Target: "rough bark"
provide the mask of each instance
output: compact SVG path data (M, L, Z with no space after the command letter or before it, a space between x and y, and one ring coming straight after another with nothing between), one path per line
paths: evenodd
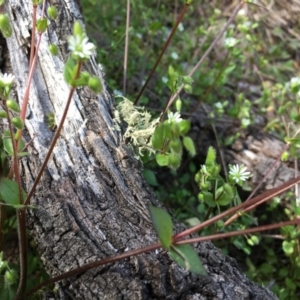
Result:
M159 202L148 187L141 174L142 167L124 143L121 132L117 131L113 118L114 100L106 84L101 67L92 59L84 67L101 78L104 89L100 96L96 96L87 89L78 89L74 97L62 135L55 148L54 153L32 202L36 208L28 212L28 224L46 268L52 277L96 260L154 243L157 239L148 214L147 205L151 203L159 207ZM209 242L198 244L196 248L208 274L207 276L196 276L182 269L170 259L165 251L145 254L90 271L59 283L57 293L53 295L45 293L44 297L48 299L232 299L277 299L271 292L248 280L239 268L235 260L224 255ZM31 187L54 133L48 128L46 117L49 112L54 112L57 120L60 120L69 89L63 79L63 65L67 57L66 37L71 33L71 26L75 20L83 20L75 1L51 1L58 7L59 15L57 22L53 22L43 37L36 69L30 95L30 103L26 119L26 140L36 136L29 148L30 157L21 159L24 183L27 189ZM7 40L13 71L17 80L17 97L22 102L27 81L28 69L28 59L32 9L27 0L19 1L8 0L5 8L13 23L13 37ZM55 57L51 56L48 50L49 43L59 44L60 50L59 56ZM175 232L183 228L176 223Z

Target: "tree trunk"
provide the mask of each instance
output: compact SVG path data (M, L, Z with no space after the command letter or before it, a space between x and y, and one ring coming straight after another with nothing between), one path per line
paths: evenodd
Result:
M117 131L113 118L114 100L104 78L103 71L93 58L83 66L94 74L100 77L104 88L100 96L96 96L86 88L78 89L74 96L62 134L54 150L53 156L31 203L36 209L28 210L28 225L35 240L47 271L52 277L94 261L157 242L157 236L150 221L147 206L151 203L156 206L161 206L145 182L141 173L142 167L124 143L121 133ZM183 269L170 259L167 253L162 250L137 256L117 263L104 266L58 283L55 296L44 293L44 297L50 299L207 299L277 299L271 292L248 280L238 267L235 260L224 255L209 242L202 242L195 247L207 271L208 276L196 276ZM59 16L56 22L51 21L51 25L43 36L36 70L30 94L30 102L26 118L26 140L34 138L29 147L30 156L21 160L24 184L29 191L54 134L48 127L46 119L48 113L54 112L57 121L60 120L68 94L69 88L63 78L63 67L67 57L67 48L66 37L70 35L73 21L83 19L75 1L50 1L58 8ZM31 20L32 7L27 0L19 1L9 0L5 7L13 24L13 36L7 40L13 73L16 75L18 100L22 101L28 77L28 56L30 44ZM57 57L53 57L48 50L49 43L59 44L60 52ZM184 228L176 223L174 231L179 232Z

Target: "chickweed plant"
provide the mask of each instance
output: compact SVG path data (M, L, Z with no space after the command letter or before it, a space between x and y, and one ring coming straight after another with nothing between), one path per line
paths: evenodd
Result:
M69 59L65 62L64 78L70 87L69 94L64 112L58 126L53 115L48 115L49 127L56 131L48 152L33 185L29 191L23 191L20 175L19 161L24 156L30 157L22 138L31 82L35 68L41 40L48 25L48 18L56 19L57 15L56 7L47 5L47 19L45 15L46 1L42 5L42 15L37 20L37 6L41 5L40 1L33 1L33 15L32 44L29 63L30 69L27 87L21 108L10 96L15 78L12 74L0 74L0 95L3 109L0 114L7 129L2 132L0 138L0 159L1 167L0 190L0 248L4 242L3 233L11 219L5 220L6 208L15 209L20 252L20 263L17 269L0 255L0 299L25 299L46 286L96 267L160 248L164 248L179 265L196 274L205 275L206 272L197 254L189 244L202 241L220 239L238 236L246 236L248 244L258 244L258 239L254 233L277 228L281 228L285 239L282 246L286 254L294 264L299 264L298 228L294 226L299 223L299 208L296 204L287 211L288 221L246 229L252 222L244 222L247 211L287 190L300 181L299 177L285 183L281 186L243 202L239 197L237 186L241 186L251 175L243 165L229 165L229 172L227 176L222 176L215 149L209 147L205 161L199 168L194 166L197 202L205 216L190 228L174 236L171 216L164 210L151 206L149 210L153 225L158 235L158 243L88 264L45 281L34 287L27 283L28 269L26 220L25 209L35 209L30 203L62 130L75 89L79 87L88 87L96 93L100 93L102 89L100 79L82 70L82 65L96 52L96 46L89 41L81 23L74 22L73 35L68 38ZM223 38L225 50L229 52L233 60L240 58L243 64L246 59L238 44L244 43L234 37L236 28L232 25L236 17L238 24L237 29L247 37L248 46L260 43L246 30L258 28L256 24L246 24L246 17L236 16L247 4L242 0L221 29L212 39L209 33L202 25L197 29L198 33L208 36L203 43L205 52L191 70L183 65L173 66L181 53L173 47L168 59L164 55L173 36L177 42L176 30L182 31L184 39L181 43L186 42L189 35L185 29L183 19L189 7L195 8L192 1L186 1L181 12L171 30L159 20L151 21L152 10L139 1L132 1L132 8L142 10L147 23L147 31L136 26L129 27L130 14L127 13L127 26L112 32L111 53L99 48L100 60L113 54L116 47L122 44L124 36L132 35L133 43L129 43L130 47L144 55L144 70L148 69L148 58L153 54L137 47L142 41L143 34L147 35L146 44L162 49L150 74L154 74L159 62L168 69L167 75L162 76L163 80L159 85L162 91L167 87L169 96L158 116L151 116L147 110L138 106L139 101L146 105L150 102L139 97L131 101L123 95L116 108L115 120L117 129L121 130L126 125L123 136L126 143L134 149L144 163L155 161L159 167L168 167L175 175L187 153L190 160L196 155L196 148L190 136L191 121L183 118L182 107L188 107L179 95L182 90L191 94L192 88L201 95L211 84L223 88L232 72L240 73L239 66L233 63L225 64L225 69L211 71L209 77L199 68ZM207 101L215 107L210 116L214 117L228 112L240 119L244 128L252 122L249 112L251 107L248 101L243 109L238 101L234 105L221 101L212 103L211 93ZM9 18L4 13L0 18L0 31L8 39L12 33ZM286 294L298 288L300 284L291 280L300 278L296 272L286 282ZM220 10L215 9L208 21L213 27L221 13ZM167 40L165 46L156 45L155 33ZM112 5L114 9L121 7L120 2L103 2L103 6ZM234 221L241 216L240 227L227 227ZM297 148L297 134L287 142ZM123 69L129 74L136 66L127 67L125 58ZM188 42L187 48L194 48L194 59L199 59L195 46ZM57 55L58 47L52 44L49 49L53 55ZM186 239L191 233L199 233L198 237ZM93 1L83 1L83 8L89 9L88 3ZM145 82L145 87L141 87L142 92L150 81L151 76ZM165 4L162 10L166 12L169 8ZM219 78L213 83L212 77ZM90 14L90 24L94 16ZM128 56L128 48L123 52ZM188 53L182 53L187 59ZM207 62L204 68L210 68ZM36 29L38 34L36 46ZM109 22L104 20L109 28ZM206 235L200 236L201 231Z

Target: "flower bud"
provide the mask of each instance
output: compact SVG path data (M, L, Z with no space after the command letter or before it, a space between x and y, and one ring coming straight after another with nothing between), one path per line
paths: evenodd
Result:
M17 275L15 271L13 270L7 270L5 273L4 278L5 276L5 281L9 284L13 284L17 282Z
M182 101L179 99L177 99L175 104L177 112L180 112L181 110L182 105Z
M48 20L46 18L42 18L38 20L37 21L36 26L39 33L42 33L46 31L48 24Z
M12 110L16 112L20 112L20 109L18 103L16 101L9 99L11 100L7 100L6 103L7 107Z
M47 10L47 11L49 18L54 20L56 19L58 14L57 11L56 7L54 6L49 6Z
M57 56L58 54L58 49L57 45L53 44L51 44L49 45L49 49L50 53L54 56Z
M2 111L4 110L0 111L0 118L7 118L7 114L6 111Z
M79 35L80 37L83 33L84 35L84 32L81 25L77 20L74 24L73 30L74 36Z
M22 130L24 128L24 124L20 117L13 117L12 119L12 123L17 129Z
M39 6L37 5L42 4L43 1L41 0L32 0L32 4L35 6Z
M102 90L102 86L101 82L99 78L95 76L91 77L90 77L88 82L88 86L96 93L100 93Z

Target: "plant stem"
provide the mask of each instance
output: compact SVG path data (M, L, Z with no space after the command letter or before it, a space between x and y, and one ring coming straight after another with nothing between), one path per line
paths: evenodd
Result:
M25 209L17 209L18 231L19 246L20 266L20 278L17 292L14 299L16 300L21 299L19 300L23 299L23 295L26 287L27 277L27 247L26 226L26 218Z
M290 180L278 187L271 190L269 190L258 196L235 207L233 207L222 213L206 221L205 221L198 225L192 228L186 230L178 234L173 237L174 241L183 238L183 237L197 232L203 228L209 225L213 224L219 220L222 219L227 216L235 213L245 208L254 204L257 206L257 205L262 203L268 200L285 191L293 186L299 182L300 182L300 176L296 177L298 178L292 179Z
M252 197L257 191L262 184L269 175L281 158L282 154L289 149L290 144L288 142L284 147L283 149L276 159L270 167L267 172L264 176L260 182L245 201L245 202L250 200ZM225 222L224 226L227 226L231 223L237 218L238 218L238 214L235 214ZM246 212L253 209L256 205L260 205L259 204L258 202L255 206L249 206L249 207L244 209L242 212ZM299 128L296 133L293 135L293 139L294 138L299 134L300 130Z
M175 241L174 243L175 245L186 244L197 243L209 240L221 239L235 236L249 234L264 231L271 230L276 228L280 228L284 226L299 224L300 224L300 219L296 219L292 220L269 225L266 225L258 227L230 232L222 233L206 236L179 241Z
M16 210L18 222L19 253L20 261L20 278L18 288L15 298L16 300L23 294L26 287L27 275L27 253L26 222L25 211L24 209ZM20 173L18 159L18 155L17 142L15 139L13 128L11 120L10 113L5 100L5 108L7 115L8 125L12 142L13 150L13 168L15 176L16 181L18 186L19 198L19 203L23 205L23 195L21 183Z
M124 68L123 73L124 71L123 80L123 95L125 98L126 92L126 85L127 77L126 79L127 74L127 70L128 54L128 45L129 33L130 15L130 0L127 0L127 7L126 24L126 28L125 43L124 60Z
M35 292L46 286L54 283L63 279L69 278L71 277L87 271L94 268L107 264L116 262L122 260L131 256L136 256L136 255L148 252L153 251L162 247L160 243L158 243L148 246L135 250L129 251L119 255L112 257L107 258L102 260L93 262L83 266L71 271L67 272L55 277L45 281L29 291L29 292L25 293L24 296L26 298L31 295Z
M239 11L243 6L245 3L245 1L241 1L234 11L229 19L223 28L217 36L203 55L199 61L189 74L188 76L193 76L193 75L198 69L201 65L204 60L216 45L219 41L229 26L235 18ZM175 94L171 98L162 114L164 116L166 112L173 103L177 98L180 93L183 89L184 88L184 84L182 84Z
M31 41L30 57L29 66L31 68L34 56L35 50L35 45L36 27L36 21L37 5L33 5L33 11L32 24Z
M172 29L172 30L165 44L164 45L162 50L157 60L148 77L142 88L139 93L134 103L134 105L137 105L140 98L146 88L156 69L161 60L162 57L165 52L175 33L183 17L186 12L189 5L190 4L186 3L185 4L180 15L179 16L175 25Z

